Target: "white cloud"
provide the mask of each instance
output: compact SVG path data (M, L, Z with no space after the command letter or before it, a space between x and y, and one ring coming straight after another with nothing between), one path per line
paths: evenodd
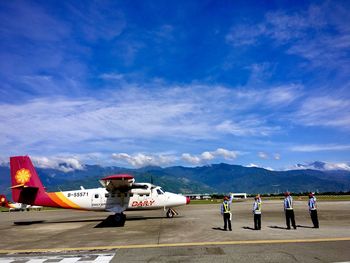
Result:
M36 155L41 154L50 155L70 152L75 148L80 148L83 144L85 152L115 152L116 146L120 152L147 152L150 145L156 145L158 152L168 151L168 145L156 142L173 141L195 142L199 140L218 141L233 135L239 137L265 137L284 132L279 125L281 120L291 119L302 124L311 123L304 120L314 115L313 122L316 126L316 118L322 118L321 112L336 112L336 110L314 109L306 107L297 112L299 117L281 114L281 107L293 109L290 104L300 99L298 93L302 88L297 85L280 86L262 90L252 89L232 89L221 86L207 86L191 85L179 87L175 86L165 87L164 83L158 84L151 88L127 86L116 91L105 93L101 96L72 99L64 97L47 97L16 104L0 104L0 122L5 129L0 129L0 154L7 155L21 155L23 152ZM341 112L339 118L327 115L327 122L338 121L339 127L345 124L348 104L344 98L341 103L337 100L327 104L329 109L333 106ZM236 155L209 151L198 157L202 160L210 160L219 156L225 159L234 159ZM316 106L321 103L311 103ZM318 113L313 115L312 110Z
M113 6L113 4L109 2L104 3L96 2L92 2L86 3L82 5L77 2L71 2L67 11L69 11L70 15L77 18L81 21L80 26L80 30L78 34L82 34L85 39L93 42L97 41L101 39L106 40L111 40L118 36L122 33L126 26L126 22L122 13Z
M270 167L264 167L253 163L249 163L251 164L245 166L245 167L252 168L260 168L265 169L270 171L274 171L274 169Z
M218 124L215 128L218 132L231 134L237 136L268 136L278 131L280 128L276 126L269 126L265 123L264 123L258 118L250 118L250 120L249 117L245 120L234 122L230 120L226 120Z
M322 145L314 144L312 145L300 145L294 146L290 148L291 151L300 152L310 152L329 151L345 151L350 149L350 145L345 145L327 144Z
M322 68L328 70L329 74L335 70L342 74L346 78L349 74L349 56L347 55L350 47L350 33L346 26L350 21L349 16L345 13L349 11L349 7L341 3L336 3L325 1L318 5L312 4L307 8L293 13L281 11L271 12L267 13L264 18L260 23L246 21L242 24L233 26L230 31L226 36L226 42L234 46L253 46L262 43L266 44L266 41L271 41L275 45L285 48L287 54L297 55L305 59L309 62L307 66L301 65L304 69L309 70L312 68Z
M231 151L226 149L220 148L219 147L216 151L212 152L213 155L218 157L222 157L227 160L232 160L236 158L237 158L237 154L239 154L235 151Z
M206 151L199 155L192 155L188 153L184 153L181 158L182 160L187 162L193 165L196 165L205 163L216 158L222 158L226 160L233 160L237 158L238 152L236 151L231 151L223 148L219 148L214 151L208 152L210 151Z
M281 155L277 153L276 152L273 156L275 160L280 160L281 159Z
M70 172L76 170L83 170L84 166L81 162L81 161L76 158L72 157L45 157L31 156L31 160L33 161L34 166L42 168L46 168L57 169L64 172Z
M192 155L188 153L184 153L183 155L182 153L182 160L183 160L191 164L196 165L201 163L202 161L203 160L199 157L194 155Z
M126 153L112 153L112 158L118 161L124 161L131 165L135 167L142 167L151 165L160 166L168 165L173 162L175 161L175 157L173 156L164 155L160 154L159 155L138 153L133 155L130 155Z
M295 114L296 117L294 121L302 124L308 126L319 126L342 127L350 130L350 99L334 97L334 94L333 97L329 96L325 96L313 97L306 99L302 104L300 108Z
M0 156L0 166L9 166L9 158L2 156Z
M323 15L328 11L328 7L322 10L320 7L316 13L317 7L311 5L308 10L304 10L293 14L280 11L266 13L264 20L259 23L244 23L246 24L232 27L230 32L227 34L226 39L227 42L236 46L249 45L253 45L258 44L260 40L259 37L268 37L274 40L279 44L283 44L287 41L301 39L307 37L308 30L316 30L323 28L327 23L326 19Z
M0 129L0 149L11 149L12 154L22 154L30 149L34 149L41 153L45 149L56 152L69 152L73 148L83 144L87 152L94 152L102 150L113 152L115 145L126 140L140 141L166 139L170 141L181 139L188 141L202 139L208 140L220 138L224 135L249 136L268 136L279 131L279 126L268 124L265 116L243 116L242 112L253 109L263 102L258 98L253 104L250 95L244 96L245 93L250 94L253 90L243 90L237 91L222 87L203 86L165 87L162 83L161 86L148 89L127 86L123 89L94 97L75 99L70 99L63 97L48 97L15 104L0 104L0 121L5 129ZM258 97L259 91L254 91L254 97ZM40 150L36 147L40 144ZM9 154L7 150L5 154Z
M341 170L350 171L350 165L346 163L339 163L321 162L309 162L311 163L299 164L295 165L289 169L310 169L324 171Z
M264 159L268 159L269 157L269 155L267 153L263 152L259 152L258 154L259 158Z
M206 160L211 160L215 158L215 157L211 152L205 151L207 152L203 152L201 155L201 159Z
M328 170L345 170L350 171L350 165L345 163L326 163L325 165L325 169Z
M122 74L116 73L103 73L105 74L101 74L100 77L101 79L105 80L120 81L124 79L126 77Z
M261 167L253 163L248 164L250 165L246 165L246 167L253 167L257 168Z

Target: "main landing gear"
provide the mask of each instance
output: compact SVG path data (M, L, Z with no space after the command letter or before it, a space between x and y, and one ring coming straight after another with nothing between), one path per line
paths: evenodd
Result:
M124 213L116 213L114 216L114 220L115 226L116 226L120 227L125 225L126 217Z
M176 215L178 215L178 214L174 209L170 208L169 208L166 214L167 218L172 218Z

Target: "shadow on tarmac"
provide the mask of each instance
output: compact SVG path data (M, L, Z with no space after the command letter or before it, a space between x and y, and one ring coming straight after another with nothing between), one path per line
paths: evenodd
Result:
M15 220L14 225L22 226L29 225L41 224L45 224L76 223L80 223L97 222L101 222L98 224L93 228L114 227L119 227L115 224L114 215L111 215L106 218L94 219L71 220L57 221L36 220L30 221L16 221ZM127 217L126 221L134 221L145 220L162 219L166 217L150 217L134 216L130 216L132 217Z
M241 227L244 229L249 230L254 230L255 232L255 229L251 227L243 226L245 227Z
M268 226L269 228L278 229L289 230L285 227L275 226Z
M84 220L74 220L56 221L48 221L44 220L28 221L16 221L15 220L14 225L26 225L43 224L52 224L69 223L77 223L94 222L99 222L103 220L103 219L88 219Z
M225 229L220 227L214 227L211 229L216 230L225 231Z
M47 222L44 220L38 220L36 221L16 221L15 220L14 225L28 225L39 224Z
M297 226L297 227L306 228L315 228L311 226L298 225Z
M114 215L111 215L109 216L94 227L95 228L100 228L117 227L121 227L125 225L118 225L115 220ZM125 222L130 221L148 220L159 219L163 219L166 217L147 217L139 216L136 216L132 217L127 217ZM178 216L177 218L179 218Z

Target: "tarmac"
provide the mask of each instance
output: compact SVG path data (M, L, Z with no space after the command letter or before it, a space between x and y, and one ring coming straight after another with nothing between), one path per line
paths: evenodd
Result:
M253 230L252 199L242 202L233 202L232 207L232 219L233 231L223 231L223 221L220 212L220 203L205 205L189 205L177 208L179 216L171 219L166 218L164 210L146 211L126 211L127 219L124 227L112 227L104 221L111 213L68 210L55 210L20 212L0 212L0 263L21 262L60 262L59 256L65 262L109 262L259 262L350 262L350 201L324 201L318 203L320 229L313 229L306 201L294 201L297 230L287 230L284 216L282 200L263 201L262 214L262 231ZM80 257L87 257L94 260L90 261Z

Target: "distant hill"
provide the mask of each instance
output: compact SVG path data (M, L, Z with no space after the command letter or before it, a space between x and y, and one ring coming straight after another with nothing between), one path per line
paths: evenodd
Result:
M179 193L219 193L236 192L259 193L271 193L280 192L288 190L293 192L316 191L322 192L329 191L350 191L350 172L344 170L324 171L307 169L301 170L277 171L272 171L261 168L253 167L246 167L238 165L231 165L223 163L191 168L187 167L177 166L165 168L151 166L138 169L130 169L118 167L104 167L96 165L85 165L83 170L75 170L66 173L55 169L49 169L37 168L38 173L47 189L50 191L78 189L81 185L86 188L99 187L98 179L108 175L122 173L128 173L134 175L138 182L152 182L157 185L161 186L168 191ZM10 194L10 174L9 167L5 166L0 166L0 193Z

